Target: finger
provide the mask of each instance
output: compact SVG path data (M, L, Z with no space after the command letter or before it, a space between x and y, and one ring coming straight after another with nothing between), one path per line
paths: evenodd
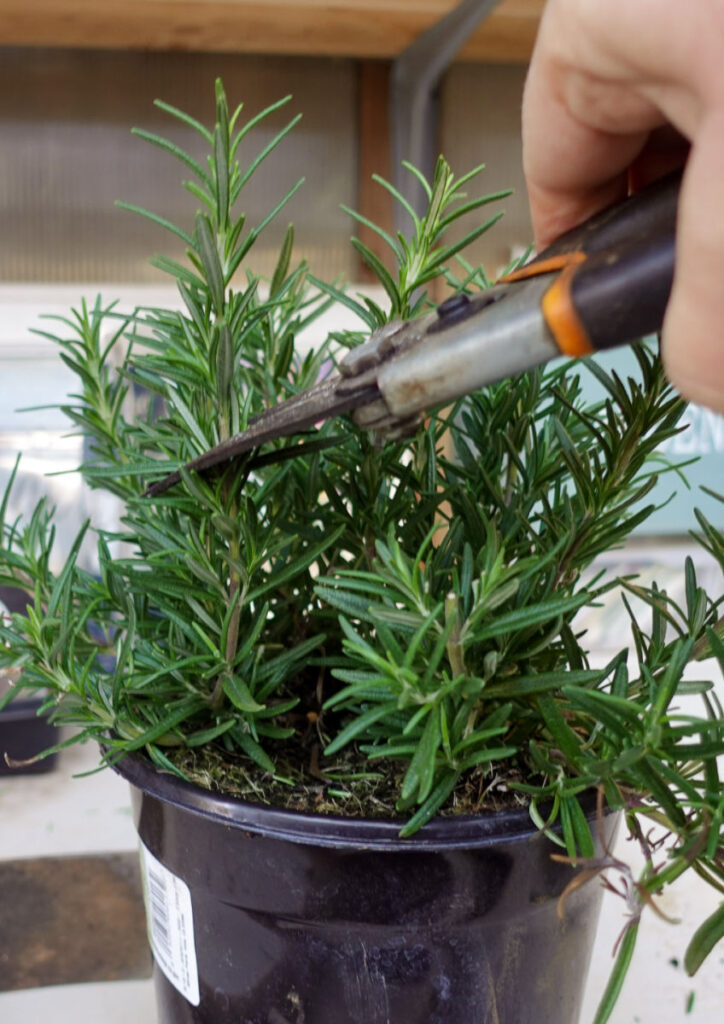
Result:
M636 163L642 183L656 176L656 163L676 166L669 148L681 146L675 134L661 131L671 114L673 99L666 74L662 75L660 53L677 48L668 38L676 28L681 37L681 20L654 18L658 9L654 0L639 0L633 5L622 0L611 0L603 6L599 0L548 0L525 86L523 105L523 156L536 242L540 246L627 193L629 167ZM644 36L640 32L643 24L648 30Z
M677 233L677 262L673 289L664 324L663 355L666 370L678 390L690 400L724 413L724 292L721 269L724 259L724 111L707 114L702 122L685 171L680 200Z
M658 110L643 97L629 97L629 111L618 132L604 130L595 123L595 111L615 103L621 87L596 80L576 71L561 72L560 68L533 64L527 81L523 107L523 159L536 244L541 247L603 207L623 198L628 190L628 169L645 148L651 131L661 125L664 119ZM591 114L589 121L581 116L582 111Z

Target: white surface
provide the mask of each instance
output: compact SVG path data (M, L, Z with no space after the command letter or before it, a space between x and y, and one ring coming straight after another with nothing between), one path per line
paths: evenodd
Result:
M682 965L685 948L695 929L716 907L716 895L698 877L690 873L658 900L657 904L664 913L680 923L670 924L660 919L649 908L644 912L633 962L618 1004L609 1024L719 1024L724 1018L724 948L716 949L694 978L688 978ZM612 965L612 952L626 920L624 901L606 893L579 1024L591 1024ZM632 863L641 863L625 840L619 840L615 851L616 855ZM692 1010L687 1014L687 1005L693 992ZM619 880L613 875L610 880L615 883Z
M132 819L128 785L110 770L83 775L97 767L97 748L89 745L84 747L73 747L62 753L58 768L49 774L30 776L0 776L0 821L4 822L0 834L0 860L70 854L114 852L137 849L137 839Z
M148 981L81 985L72 985L9 993L0 995L0 1021L4 1024L36 1024L41 1021L50 1024L145 1024L152 1024L156 1021L153 985Z

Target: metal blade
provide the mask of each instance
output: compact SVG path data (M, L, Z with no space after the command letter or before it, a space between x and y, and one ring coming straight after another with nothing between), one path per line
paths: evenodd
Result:
M379 398L379 392L375 384L366 380L356 387L348 381L336 375L321 382L309 389L267 410L252 420L247 429L223 442L186 464L185 469L203 472L223 462L250 451L270 441L297 433L323 420L342 414ZM148 487L144 493L144 497L156 497L181 481L181 471L175 471Z

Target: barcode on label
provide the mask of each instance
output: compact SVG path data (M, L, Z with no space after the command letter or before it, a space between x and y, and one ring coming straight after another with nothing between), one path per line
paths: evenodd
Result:
M168 891L164 877L150 867L147 874L148 882L149 912L150 927L152 932L152 942L154 947L160 947L167 957L171 957L172 950L168 901Z
M141 857L150 944L157 964L174 987L193 1005L199 1006L200 998L193 925L193 917L190 891L184 881L170 871L141 844Z

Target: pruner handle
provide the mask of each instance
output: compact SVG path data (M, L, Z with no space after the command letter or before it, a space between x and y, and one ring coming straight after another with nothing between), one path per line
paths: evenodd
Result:
M542 300L542 311L548 327L562 353L571 356L582 356L630 342L660 329L671 290L674 272L676 221L681 174L669 176L596 215L559 238L530 263L503 280L512 281L560 270Z

